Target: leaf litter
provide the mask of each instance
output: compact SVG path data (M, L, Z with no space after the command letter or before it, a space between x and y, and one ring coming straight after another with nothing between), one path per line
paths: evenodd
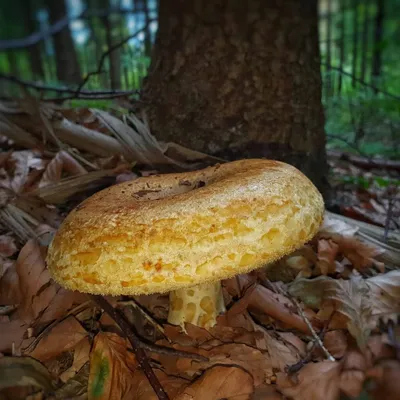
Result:
M400 238L396 216L400 216L397 202L387 214L389 204L398 194L391 186L396 179L392 170L387 180L382 171L370 170L363 172L362 167L333 157L329 159L336 178L332 180L337 197L346 196L351 206L340 206L342 215L326 212L324 223L316 237L300 249L262 270L224 281L223 290L228 312L218 317L218 324L208 331L187 323L185 331L166 323L168 312L168 295L134 296L135 303L126 299L108 298L114 307L118 307L144 339L167 349L163 352L146 351L154 372L170 399L180 400L231 399L338 399L342 396L357 398L364 393L371 399L400 397L400 329L398 322L400 311ZM223 161L172 143L161 143L150 133L145 117L84 108L72 109L41 102L31 97L17 103L3 101L0 105L0 126L5 148L0 157L0 374L0 395L8 398L81 399L157 399L156 395L140 367L128 342L113 320L85 295L64 289L51 280L44 261L48 245L56 229L71 209L93 193L115 183L173 170L186 170ZM181 356L173 351L186 351L206 357L207 362ZM364 176L362 191L355 180L348 183L350 174ZM336 361L326 360L326 353Z

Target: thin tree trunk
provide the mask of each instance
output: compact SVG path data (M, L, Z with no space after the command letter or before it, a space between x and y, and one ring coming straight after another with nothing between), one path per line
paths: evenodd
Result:
M98 66L103 53L103 49L104 37L102 30L102 23L98 17L92 17L87 19L88 24L90 31L90 41L93 45L96 65L94 67L92 64L92 69ZM109 87L108 83L107 76L104 72L98 75L98 79L101 87L104 88ZM97 0L87 0L87 5L89 9L94 11L98 8L98 4Z
M374 41L373 52L372 73L372 77L374 80L381 77L382 70L381 65L382 67L382 46L383 32L384 10L384 0L376 0L376 6L377 8L375 20Z
M34 79L44 79L44 72L40 48L40 44L35 44L37 45L30 46L28 50L31 69ZM24 2L25 9L22 15L24 19L24 24L28 35L36 31L37 27L35 23L35 16L36 6L33 0L29 0Z
M363 24L362 37L361 64L361 80L365 81L367 64L366 62L367 58L368 46L368 38L369 28L368 30L369 22L369 12L368 8L369 4L368 0L366 0L364 4Z
M326 89L326 94L328 98L332 96L332 90L333 86L332 86L331 63L332 40L332 2L331 0L327 0L327 64L326 68L327 72Z
M344 65L345 51L345 32L346 34L345 20L346 0L341 0L340 5L341 18L340 25L340 39L339 46L340 50L339 59L339 70L343 70ZM341 93L342 89L342 81L343 77L341 73L339 73L338 80L338 92Z
M121 72L120 49L118 48L109 53L109 69L110 85L112 90L120 89L121 85ZM106 34L106 41L108 49L112 48L115 45L116 41L113 34L113 28L110 16L106 16L102 18L102 20ZM111 0L102 0L102 5L104 9L111 8Z
M356 85L357 70L358 52L358 7L359 1L357 0L353 0L353 45L352 66L352 76L353 74L352 86L355 87Z
M177 142L193 149L232 159L255 157L264 157L283 160L300 168L323 190L326 186L326 171L324 121L321 99L321 80L317 22L317 2L309 0L305 2L294 0L277 1L269 0L223 0L216 2L205 0L160 0L159 13L159 27L151 66L142 91L143 107L147 113L153 133L161 140Z
M57 74L57 78L61 81L66 83L73 84L80 83L82 78L81 79L80 67L69 27L68 25L53 36ZM50 23L54 24L68 14L64 0L46 0L47 7L49 12L50 19Z
M142 0L143 2L143 9L145 17L145 22L146 26L145 33L145 42L144 40L145 48L145 55L149 57L151 56L151 50L152 46L151 41L151 34L149 24L150 18L147 0Z

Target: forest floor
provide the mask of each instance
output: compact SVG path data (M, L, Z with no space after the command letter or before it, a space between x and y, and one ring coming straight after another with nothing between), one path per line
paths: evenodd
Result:
M333 190L332 209L336 214L327 212L323 226L313 240L268 268L224 281L223 289L228 311L219 317L217 325L209 330L186 324L186 332L167 323L168 295L105 298L130 322L129 332L120 329L111 312L83 294L63 289L52 280L45 263L47 247L57 228L70 210L93 193L112 184L177 168L188 169L199 163L213 163L217 160L174 144L162 145L154 139L143 122L120 107L112 113L101 110L82 108L71 109L27 98L17 103L0 102L0 130L1 134L0 179L2 205L0 211L0 399L158 399L133 352L129 338L137 334L146 353L146 361L155 374L151 384L162 386L169 398L177 400L258 399L332 400L337 399L400 399L400 193L400 163L379 159L369 159L332 151L328 153L331 169L330 180Z

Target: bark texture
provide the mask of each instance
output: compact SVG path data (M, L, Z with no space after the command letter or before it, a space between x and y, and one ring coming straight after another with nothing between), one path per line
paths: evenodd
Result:
M80 72L80 68L75 50L74 45L69 26L67 26L53 36L57 74L57 77L60 81L71 84L80 83L82 79ZM65 3L65 0L46 0L47 7L49 12L50 20L51 24L54 24L67 15L67 11Z
M230 159L264 157L283 160L300 168L323 190L325 186L324 176L326 172L324 122L321 98L320 58L318 44L316 1L230 0L160 0L159 17L159 29L149 74L144 83L142 98L153 133L161 140L174 141L191 148Z

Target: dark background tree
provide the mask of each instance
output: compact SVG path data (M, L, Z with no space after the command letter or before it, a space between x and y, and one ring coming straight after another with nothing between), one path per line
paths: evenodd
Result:
M159 139L174 141L191 148L231 159L249 157L268 157L286 161L302 169L320 188L324 188L324 177L326 173L324 123L321 99L321 85L317 22L317 1L301 2L294 0L280 2L261 0L240 1L226 0L211 2L204 0L189 2L181 0L161 0L159 7L159 28L148 77L144 83L142 100L148 104L146 108L152 130Z
M70 30L67 24L62 30L53 36L55 56L56 62L57 78L63 82L72 84L79 83L82 79L80 71L80 67L72 39ZM50 18L50 22L54 24L63 18L67 15L66 6L64 0L46 0Z

